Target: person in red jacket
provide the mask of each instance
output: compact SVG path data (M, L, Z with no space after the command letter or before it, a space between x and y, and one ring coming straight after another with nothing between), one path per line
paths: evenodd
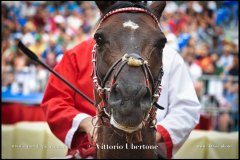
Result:
M80 141L87 141L86 133L92 134L93 127L91 121L91 116L95 116L96 112L95 107L78 94L68 86L60 80L53 75L50 76L47 87L45 91L44 97L41 105L46 115L48 123L53 133L63 142L70 148L73 148L69 152L74 151L79 148L78 144L84 144ZM95 43L93 39L89 39L70 50L65 53L60 63L55 67L55 71L62 75L67 80L76 87L88 96L89 98L94 99L93 92L93 85L91 77L92 68L91 53L94 43ZM89 148L86 144L85 146L81 146L81 148ZM86 154L81 156L88 156L85 152L81 154Z

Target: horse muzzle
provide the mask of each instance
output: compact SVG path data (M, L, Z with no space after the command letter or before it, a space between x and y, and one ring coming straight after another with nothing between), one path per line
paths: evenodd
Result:
M133 132L141 129L143 125L143 121L147 112L149 109L151 105L151 97L150 92L146 86L144 85L124 85L121 83L116 83L112 88L110 94L108 103L108 107L111 109L111 113L110 124L114 126L115 128L119 129L128 133L132 133Z

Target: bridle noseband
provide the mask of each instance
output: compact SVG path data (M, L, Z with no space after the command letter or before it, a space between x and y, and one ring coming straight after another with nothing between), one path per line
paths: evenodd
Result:
M124 66L127 65L134 67L141 67L143 71L145 77L145 81L146 85L151 92L152 90L152 99L151 106L142 123L144 127L154 128L156 123L156 112L157 108L164 109L156 103L160 95L162 89L161 85L161 81L163 74L163 67L161 66L158 76L158 79L155 81L151 72L147 61L142 58L139 54L133 53L129 54L127 53L122 57L112 64L108 71L103 79L101 79L98 73L97 68L96 50L97 44L95 44L92 51L92 65L93 69L92 76L95 90L96 89L101 100L100 102L96 102L97 114L97 120L96 124L92 124L96 127L100 127L102 125L109 126L111 124L118 129L123 130L129 133L132 133L139 130L140 126L133 128L127 128L123 129L123 127L115 121L112 117L111 109L107 108L107 102L109 97L108 96L112 88L115 83L118 76ZM124 12L140 12L145 13L151 16L158 25L159 27L159 23L157 19L153 14L146 10L141 8L131 7L123 8L114 10L106 14L100 21L98 27L99 27L104 20L110 16L117 13ZM109 87L106 86L106 83L111 75L113 75ZM150 88L149 79L153 85Z

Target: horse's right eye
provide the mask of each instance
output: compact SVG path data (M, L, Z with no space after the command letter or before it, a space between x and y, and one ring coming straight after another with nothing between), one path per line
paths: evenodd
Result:
M102 34L98 33L97 32L94 36L94 38L96 42L96 43L98 46L102 46L104 43L104 39Z

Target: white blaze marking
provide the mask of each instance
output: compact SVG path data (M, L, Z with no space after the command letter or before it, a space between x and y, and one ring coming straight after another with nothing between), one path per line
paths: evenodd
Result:
M139 29L139 25L129 20L129 21L123 23L123 27L130 27L132 29L136 30L138 27Z

